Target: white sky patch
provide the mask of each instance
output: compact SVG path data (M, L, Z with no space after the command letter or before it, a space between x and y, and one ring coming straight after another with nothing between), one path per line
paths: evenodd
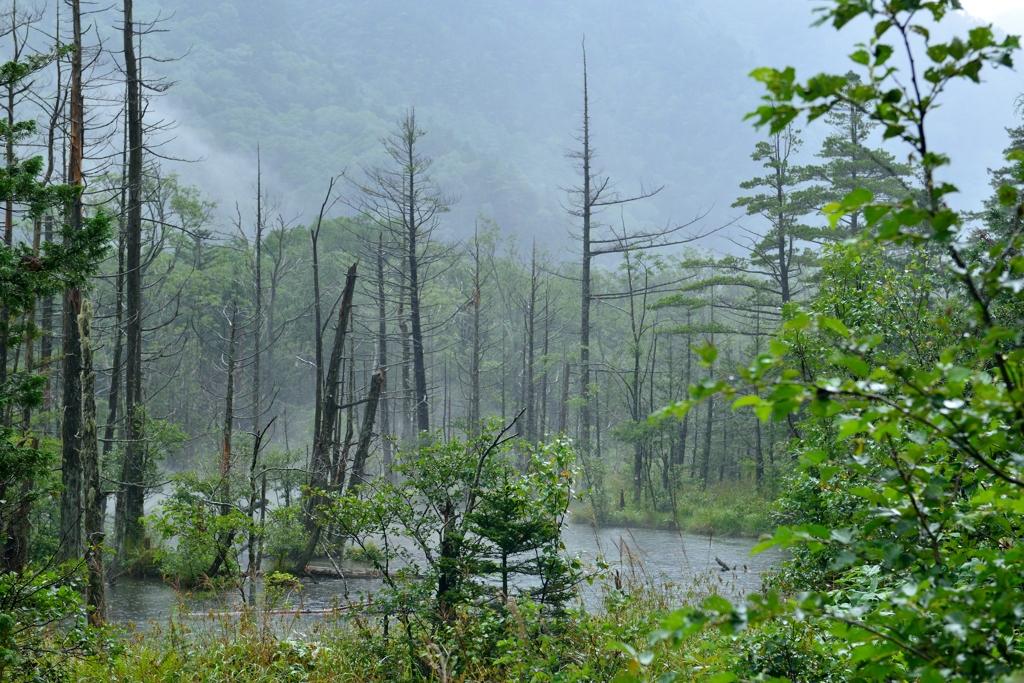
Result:
M961 0L962 5L967 13L983 21L991 23L1006 32L1019 35L1024 34L1024 0Z

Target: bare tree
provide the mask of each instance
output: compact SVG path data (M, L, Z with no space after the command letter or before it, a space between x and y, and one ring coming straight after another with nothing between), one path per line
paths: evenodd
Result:
M62 376L63 380L62 421L62 491L60 508L61 560L75 559L82 555L82 494L81 421L82 417L80 336L78 326L82 295L80 287L67 287L63 297L63 349ZM80 0L71 0L73 35L73 49L71 55L70 116L71 130L68 157L68 182L72 187L83 188L84 184L82 165L84 152L84 108L82 82L82 22ZM82 195L79 191L68 210L68 230L80 231L83 211Z
M377 346L377 364L382 371L380 392L383 459L382 465L386 477L391 478L393 463L392 443L390 435L390 421L388 409L386 378L386 373L388 366L388 329L385 275L384 240L383 231L378 237L377 256L377 293L378 315Z
M422 271L431 237L442 216L457 199L444 193L429 175L432 159L422 154L418 145L425 132L417 127L414 109L410 109L399 122L397 129L381 141L385 151L392 161L392 166L364 169L366 179L361 183L353 183L359 194L351 202L352 207L369 218L381 228L396 234L403 249L405 261L404 277L408 295L416 425L419 432L430 431L429 404L421 300L423 281Z
M84 302L78 321L81 341L83 425L82 442L82 454L85 501L84 527L85 535L85 559L88 576L86 592L90 623L97 626L102 625L106 619L106 605L103 563L103 554L105 502L101 484L96 401L95 396L95 372L93 368L93 352L91 336L92 307L88 302Z
M122 239L124 243L124 305L123 320L125 340L124 451L115 514L115 546L119 552L119 561L123 563L129 555L128 551L139 546L143 542L144 530L141 520L147 487L144 480L146 457L144 439L145 426L143 356L145 313L143 296L145 271L162 249L164 217L158 214L154 220L162 239L154 241L145 257L143 253L144 158L146 132L167 126L159 124L148 131L144 125L143 87L158 92L165 91L169 84L157 81L144 82L140 72L141 57L136 50L136 40L154 26L139 30L134 19L134 0L123 0L122 29L125 91L126 165L124 172L125 189L122 209L124 214ZM163 207L163 201L150 202L160 211ZM159 190L164 184L158 181L154 186Z
M355 485L362 484L365 473L365 465L368 458L373 435L373 431L379 402L381 397L385 380L385 371L379 367L373 372L371 383L361 426L358 443L354 457L347 490L351 491Z
M310 535L306 548L295 565L296 573L303 573L317 546L322 530L316 518L316 508L323 500L322 493L332 484L331 451L337 418L341 408L339 389L342 360L356 282L356 265L352 264L348 271L335 330L335 337L327 373L324 382L322 415L318 431L315 435L310 465L309 487L312 492L306 503L306 525Z
M221 496L220 515L225 516L230 515L231 507L230 481L233 451L233 437L235 417L234 403L236 375L237 304L232 301L229 328L228 351L226 369L226 381L225 408L220 447L221 457L220 467L221 487ZM227 530L218 540L218 547L213 563L207 572L208 576L217 576L225 562L234 537L234 530Z
M263 446L266 430L261 428L263 390L261 368L261 358L263 327L263 286L262 271L264 220L264 199L262 185L262 168L260 150L257 146L257 180L256 217L253 261L252 265L255 308L253 319L254 326L253 335L251 422L253 441L249 472L249 514L251 518L255 516L256 498L256 471L261 450ZM248 560L247 574L249 581L249 603L254 604L257 564L257 528L254 519L247 538Z
M566 190L569 198L567 210L570 215L581 220L581 232L577 237L582 243L580 342L579 350L580 386L580 438L582 450L588 453L592 422L591 415L591 306L595 296L592 290L591 272L593 259L600 255L673 246L695 241L715 231L713 230L692 234L686 230L697 224L707 215L701 212L692 220L682 224L646 229L616 231L598 221L599 214L609 207L620 206L652 197L662 190L663 186L648 188L642 187L635 195L621 196L608 178L595 165L597 153L593 145L590 120L588 80L585 45L583 51L583 105L582 124L576 139L580 147L565 154L573 161L581 182L574 187Z

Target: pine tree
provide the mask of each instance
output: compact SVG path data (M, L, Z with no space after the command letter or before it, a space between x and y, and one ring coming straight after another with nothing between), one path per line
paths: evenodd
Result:
M800 193L801 199L818 209L828 204L839 202L852 191L861 188L871 191L877 201L901 201L913 192L914 168L908 164L897 163L894 156L882 149L869 149L866 145L868 137L879 124L868 117L853 104L833 109L826 118L833 130L825 139L817 156L825 161L821 164L804 167L807 177L820 183ZM856 235L864 227L860 211L855 211L841 218L834 237L840 239ZM854 84L860 81L857 75L850 72L847 77Z
M820 239L821 229L806 224L801 220L815 208L807 193L801 191L808 177L807 169L790 163L802 143L790 126L770 136L769 140L758 142L751 156L753 160L762 162L768 173L741 183L743 189L763 189L760 194L740 198L731 206L745 208L748 215L760 215L768 221L770 228L762 237L750 232L752 236L747 245L750 251L748 273L764 276L774 283L773 290L784 305L801 291L799 280L805 266L813 262L813 256L800 244Z

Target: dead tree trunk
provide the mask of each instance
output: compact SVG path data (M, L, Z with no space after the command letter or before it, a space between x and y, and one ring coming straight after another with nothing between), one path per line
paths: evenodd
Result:
M420 293L416 230L410 230L408 243L409 291L409 299L413 361L413 378L414 382L417 432L429 432L429 402L427 391L424 344L421 318ZM410 197L414 196L413 186L414 176L410 176ZM410 214L416 208L411 203Z
M123 356L123 303L125 258L124 230L122 225L119 234L118 270L115 281L115 322L113 355L110 376L110 383L108 395L107 417L103 441L103 455L108 456L113 447L120 399Z
M531 263L530 290L527 306L526 337L526 364L524 381L525 385L526 435L527 440L534 444L538 439L537 428L536 394L534 379L535 356L536 310L538 283L536 245L534 242Z
M702 457L700 474L703 488L707 486L709 473L714 411L714 394L707 399L707 410L704 439L704 448ZM713 285L710 289L711 304L709 309L711 318L709 323L713 331L714 325L714 307L715 289ZM710 384L714 376L714 365L709 363L708 366L708 383ZM709 343L714 345L714 332L710 332Z
M233 305L229 331L229 344L226 374L225 412L222 429L221 452L222 505L221 514L226 516L230 510L230 480L232 461L234 421L234 402L235 380L237 324L237 307Z
M63 348L64 356L62 364L63 385L62 408L62 490L60 510L60 551L57 558L62 561L80 558L83 546L82 536L81 371L80 343L77 320L81 310L81 290L77 286L65 289L63 300ZM80 0L71 0L74 48L71 57L71 72L70 113L71 132L68 159L68 183L75 188L83 188L82 164L84 148L84 112L82 78L82 33ZM69 206L68 229L75 232L81 229L83 205L80 191Z
M582 150L579 158L582 168L582 203L580 207L582 223L581 311L580 354L579 358L580 376L580 432L579 436L581 448L584 453L588 453L591 421L590 370L590 313L592 297L591 278L591 262L592 258L591 239L593 206L592 171L592 155L590 134L589 101L585 49L584 52L583 92L584 102L582 137Z
M352 264L348 271L337 322L334 342L324 388L324 403L319 433L314 435L313 450L310 465L310 493L305 506L306 527L310 535L306 548L295 565L295 573L302 575L319 542L322 528L316 516L317 506L323 502L323 492L330 486L332 477L331 464L331 445L340 406L338 388L348 322L351 316L352 301L356 282L356 264Z
M470 398L468 431L471 436L475 436L479 433L481 416L481 337L480 318L481 296L480 269L481 271L479 236L477 232L474 237L474 288L472 304L473 308L472 319L472 341L470 365Z
M261 163L258 151L257 194L257 213L254 252L254 292L255 306L253 323L254 327L253 371L252 380L252 428L254 436L259 433L259 423L262 412L261 346L263 330L262 250L264 223L262 199L262 184Z
M101 484L97 416L97 407L95 397L95 373L93 367L93 352L91 338L91 323L93 312L90 304L86 301L78 320L81 342L82 374L82 404L83 418L82 453L85 499L84 529L85 533L85 558L88 575L86 593L90 624L101 626L106 620L106 606L103 565L104 518L105 504Z
M681 225L650 232L625 232L602 238L598 232L597 215L605 208L641 200L657 194L662 188L647 191L643 189L633 197L618 196L607 177L598 177L594 167L596 152L592 144L589 113L589 97L586 53L583 49L583 113L582 124L577 140L581 147L566 154L575 162L581 183L570 191L570 215L581 219L581 233L579 237L582 244L580 341L579 354L580 382L579 436L581 455L589 455L592 423L591 414L592 407L590 355L591 335L590 323L591 305L594 298L592 287L592 259L599 255L668 246L694 240L696 236L675 237L677 233L687 226ZM585 474L589 480L589 474L584 466Z
M549 387L549 355L550 333L550 288L546 286L545 291L544 326L544 333L542 349L542 371L540 388L541 404L539 412L538 436L546 439L549 415L548 395Z
M259 429L262 412L261 339L263 332L262 245L264 228L261 161L260 153L258 148L257 153L257 209L254 254L254 289L255 307L254 316L252 393L251 404L252 411L251 420L253 439L253 447L249 473L249 504L248 511L251 523L247 541L248 559L247 573L249 582L249 605L254 604L257 563L257 554L256 550L257 532L255 521L256 491L256 470L262 443L263 432Z
M354 457L348 484L349 492L355 486L362 482L365 472L365 465L369 455L369 451L372 440L374 425L378 406L382 393L386 376L383 368L378 367L373 374L359 435L359 440Z
M400 292L398 311L399 326L402 342L402 432L403 439L410 440L412 436L413 412L413 396L411 372L411 345L408 322L405 313L405 294L406 288L403 286Z
M51 367L53 357L54 296L47 296L42 300L40 324L41 328L40 353L40 362L42 366ZM47 372L44 393L43 410L49 412L52 406L52 390L51 373ZM46 242L53 242L53 215L47 215L44 219L44 238Z
M386 304L385 277L383 246L383 231L379 237L377 256L377 285L378 307L378 365L386 374L388 363ZM384 474L388 479L392 479L393 458L388 405L387 389L383 377L380 393L381 413L381 426Z
M125 283L126 287L125 440L125 450L115 518L116 547L122 564L131 550L142 543L144 529L140 520L144 512L144 417L142 409L142 333L143 321L141 245L142 241L142 177L143 155L141 93L134 42L133 0L123 0L123 41L127 97L128 162L127 182Z
M336 178L332 177L314 229L310 229L312 256L312 267L314 298L314 317L315 375L314 438L320 433L322 424L324 403L323 396L324 392L323 375L324 364L323 353L323 331L319 267L319 253L318 248L320 231L325 214L335 186Z
M255 588L262 550L262 543L261 538L264 525L264 515L267 502L265 493L266 485L266 470L262 475L263 481L261 498L257 501L257 468L259 458L267 428L253 433L253 445L249 471L249 489L248 512L250 520L250 528L247 541L248 561L246 572L248 583L248 605L255 605ZM257 507L259 511L259 524L257 524L256 517Z
M427 380L421 299L424 282L423 268L430 262L427 252L431 235L442 214L447 212L454 200L441 192L428 173L432 160L420 152L418 142L426 132L417 128L415 110L410 109L400 121L397 128L383 140L384 149L391 161L391 166L366 169L366 183L353 185L359 191L359 198L351 202L354 209L371 217L380 227L395 232L404 258L404 281L408 294L414 414L418 433L430 430L430 410Z
M229 331L229 340L226 375L225 409L221 445L221 499L220 512L221 516L229 516L231 508L230 478L232 467L233 436L234 424L234 404L237 326L237 306L233 302ZM227 554L234 539L234 530L228 530L218 540L217 553L207 575L212 577L218 575L227 560Z
M346 364L343 364L342 375L347 364L348 376L347 382L339 389L338 396L344 396L346 383L348 394L344 441L341 437L341 421L336 419L336 431L333 444L332 477L330 483L330 490L337 490L343 487L346 467L354 436L355 410L354 388L355 384L355 340L351 337L349 356ZM350 316L349 328L354 329L354 316Z
M685 463L686 449L689 427L689 412L684 417L680 424L680 439L679 458L675 463L682 467ZM687 397L689 394L689 386L692 380L692 360L691 337L688 331L686 338L686 354L685 377L683 384L683 391ZM691 323L691 312L688 308L687 313L687 327L689 330Z
M570 388L570 364L568 360L563 363L562 375L561 396L559 418L559 433L563 435L567 434L568 428L568 407Z
M115 314L114 345L108 396L107 417L103 442L103 456L107 457L113 448L115 429L118 419L119 404L121 400L124 345L123 335L124 329L124 302L126 251L126 236L125 213L128 201L127 192L128 158L127 111L124 111L125 137L122 152L122 174L120 192L120 210L118 218L118 268L115 280Z

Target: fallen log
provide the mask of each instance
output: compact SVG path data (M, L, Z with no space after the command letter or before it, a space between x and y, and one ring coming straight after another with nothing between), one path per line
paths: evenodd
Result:
M305 608L270 610L266 611L257 609L251 610L249 613L255 613L280 616L285 615L295 616L314 615L331 615L349 612L356 609L368 607L372 605L371 599L357 602L351 602L331 608L317 609L309 609ZM242 611L233 611L227 612L215 611L211 611L206 614L211 617L236 617L241 616L247 613Z
M376 570L347 569L343 571L331 567L327 567L308 565L305 570L305 575L316 577L346 579L357 579L380 578L383 576L383 572Z
M377 570L369 570L351 569L339 570L335 568L310 565L307 565L304 575L316 578L359 579L363 579L384 578L384 572ZM415 574L410 577L417 579L422 579L423 575ZM394 577L399 575L393 571L389 576Z

